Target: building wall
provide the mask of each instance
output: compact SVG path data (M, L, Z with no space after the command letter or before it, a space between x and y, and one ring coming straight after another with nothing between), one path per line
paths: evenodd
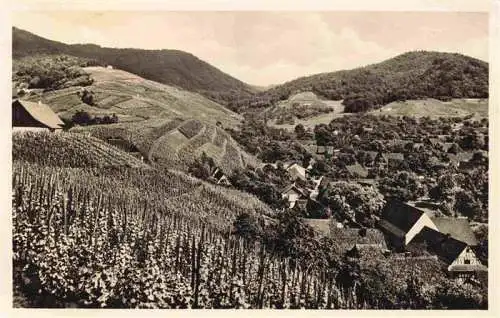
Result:
M299 194L298 194L294 192L288 192L283 195L284 198L288 198L287 199L289 203L289 208L293 208L294 207L296 202L299 198Z
M467 260L469 261L469 264L474 265L480 265L481 263L474 253L470 247L466 247L459 255L455 261L451 264L450 263L450 267L454 265L465 265Z
M424 213L419 219L407 233L405 236L405 245L409 243L422 229L426 226L437 231L439 231L435 224L432 221L428 216Z

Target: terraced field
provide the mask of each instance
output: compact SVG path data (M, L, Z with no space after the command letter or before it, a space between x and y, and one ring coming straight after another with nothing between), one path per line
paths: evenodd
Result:
M257 159L244 152L234 140L220 127L196 120L190 120L184 121L180 119L168 120L151 119L143 122L82 127L73 129L73 131L91 135L104 140L111 138L120 138L129 141L137 147L143 155L152 163L166 167L179 169L185 171L193 161L204 153L213 159L224 172L230 173L236 169L247 165L258 166Z
M78 86L25 97L29 100L41 100L52 108L60 117L69 119L78 111L84 111L97 116L116 114L121 122L133 122L159 118L172 120L176 118L201 120L214 124L220 122L226 127L234 127L242 120L241 116L210 100L198 94L186 91L170 86L144 79L138 76L121 70L98 67L88 67L83 69L94 79L94 83L87 88L93 92L95 105L91 106L83 103L77 93L82 89Z

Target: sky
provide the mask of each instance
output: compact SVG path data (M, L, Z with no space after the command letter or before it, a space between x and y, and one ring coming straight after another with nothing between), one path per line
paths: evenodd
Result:
M398 12L328 11L318 12L222 11L218 12L202 11L197 12L145 11L25 11L13 13L12 25L49 39L66 43L92 43L107 47L154 49L176 49L189 52L229 74L252 85L264 86L281 83L306 75L352 68L382 61L411 50L428 50L460 53L488 61L488 12Z

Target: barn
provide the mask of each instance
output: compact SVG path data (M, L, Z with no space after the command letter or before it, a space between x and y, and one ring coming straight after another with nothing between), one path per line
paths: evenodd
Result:
M484 272L488 270L479 260L470 245L465 242L453 238L451 234L445 234L425 226L411 241L409 245L413 248L418 249L426 249L438 256L441 261L446 265L448 271L451 276L463 279L469 278L479 272Z
M392 246L393 247L398 250L402 249L426 226L437 231L438 229L427 214L422 210L411 205L397 200L393 200L388 202L383 212L383 218L378 223L379 228L388 236Z
M59 131L63 128L64 124L60 118L55 114L49 106L40 102L39 103L21 100L14 100L12 103L12 126L14 131L24 130L37 131Z

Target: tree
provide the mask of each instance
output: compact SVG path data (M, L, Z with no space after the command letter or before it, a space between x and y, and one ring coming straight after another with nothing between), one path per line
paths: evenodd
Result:
M429 196L433 199L440 201L452 202L455 194L458 188L456 179L455 175L451 174L446 174L441 176L438 180L438 184L433 188L429 190Z
M459 190L455 195L455 203L454 207L456 211L460 212L461 214L470 218L475 218L479 216L481 212L481 208L479 204L475 198L474 198L473 194L468 191L463 190Z
M294 131L296 135L297 138L300 139L304 137L306 131L303 125L302 124L298 124L297 126L296 124Z
M333 213L337 213L349 220L357 222L370 227L373 226L373 223L376 216L380 216L381 211L385 203L383 196L372 187L364 187L358 184L340 181L329 184L324 191L322 191L318 197L318 200L322 203L329 206Z
M89 113L88 113L84 111L77 111L72 117L72 122L79 125L83 126L88 125L92 123L92 118Z
M415 173L404 171L396 173L396 175L383 178L380 182L379 188L380 192L384 195L385 199L397 199L403 201L408 201L415 200L425 195L427 191L426 187L420 181Z

